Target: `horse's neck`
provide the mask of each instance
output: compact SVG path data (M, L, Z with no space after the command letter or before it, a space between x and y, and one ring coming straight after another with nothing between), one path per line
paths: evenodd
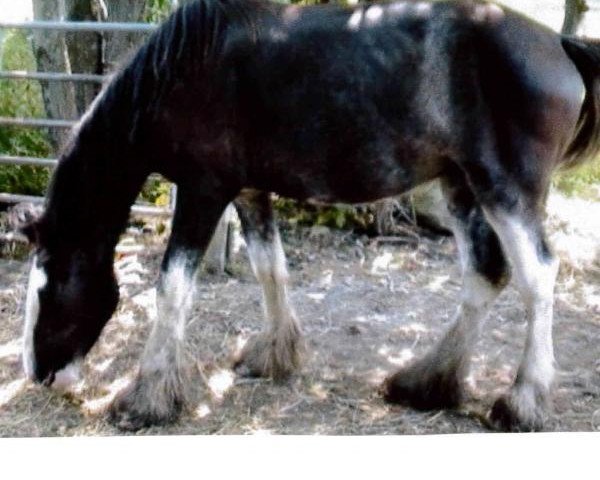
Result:
M116 138L105 139L101 133L97 135L87 127L77 137L58 165L50 188L45 216L57 241L65 241L76 246L97 246L104 250L112 250L126 224L130 209L147 175L143 168L142 164L125 144L120 149Z

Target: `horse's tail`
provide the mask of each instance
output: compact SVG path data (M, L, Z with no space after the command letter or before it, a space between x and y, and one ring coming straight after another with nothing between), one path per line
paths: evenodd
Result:
M600 151L600 41L578 38L564 35L561 40L564 49L577 68L583 80L586 91L575 136L568 148L563 166L569 168L579 164L588 159L594 158Z

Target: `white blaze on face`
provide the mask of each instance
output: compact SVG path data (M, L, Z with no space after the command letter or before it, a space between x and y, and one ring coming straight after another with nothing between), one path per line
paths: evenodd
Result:
M39 300L39 292L44 288L47 283L47 276L44 270L38 266L37 256L34 256L30 273L27 292L25 314L25 321L23 337L23 364L25 373L28 378L33 379L34 377L35 365L33 339L34 330L37 323L40 309Z

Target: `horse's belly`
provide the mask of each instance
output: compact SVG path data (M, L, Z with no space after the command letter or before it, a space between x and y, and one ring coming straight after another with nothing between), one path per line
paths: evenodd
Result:
M291 154L265 164L258 180L255 185L264 190L272 191L282 196L304 200L311 200L322 203L360 203L374 201L382 198L401 194L420 184L437 177L443 171L445 159L440 155L435 156L414 154L404 156L400 151L397 155L382 154L369 156L351 155L343 157L329 156L301 157Z

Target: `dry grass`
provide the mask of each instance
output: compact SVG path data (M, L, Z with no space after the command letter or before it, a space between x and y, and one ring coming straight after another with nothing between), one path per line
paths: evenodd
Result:
M454 244L450 239L384 243L337 232L294 229L283 234L292 277L292 297L308 340L309 353L302 371L285 383L235 378L230 369L232 356L249 336L261 329L260 289L252 277L243 253L237 259L234 276L207 276L200 281L196 306L189 321L186 350L193 381L194 399L189 412L175 425L145 429L139 434L327 434L348 435L452 433L489 431L483 419L493 400L510 386L523 344L525 331L522 306L514 289L507 289L495 306L473 360L472 374L469 380L471 399L460 411L422 412L383 403L376 390L384 377L430 347L449 324L459 293ZM117 263L122 289L122 302L85 363L85 379L70 398L58 395L23 381L20 364L20 336L26 264L17 261L1 263L0 301L3 323L0 333L0 436L113 435L122 433L107 424L102 410L132 376L150 326L153 287L162 250L162 241L154 236L136 236ZM555 332L557 360L560 368L557 384L555 412L548 429L556 431L588 431L600 429L600 270L596 264L562 271L557 288Z

